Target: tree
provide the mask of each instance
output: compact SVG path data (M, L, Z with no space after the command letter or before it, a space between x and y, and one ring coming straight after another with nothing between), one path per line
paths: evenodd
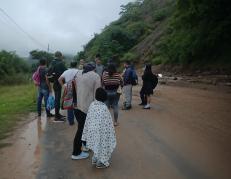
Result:
M54 55L51 53L45 52L47 51L32 50L30 53L31 59L38 60L42 59L46 59L47 61L48 66L53 59L54 59Z

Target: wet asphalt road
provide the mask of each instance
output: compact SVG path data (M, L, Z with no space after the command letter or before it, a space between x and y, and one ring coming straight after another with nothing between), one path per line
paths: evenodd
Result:
M152 110L143 110L139 105L138 88L134 88L133 107L130 111L120 111L119 116L120 125L116 128L117 142L117 146L112 156L110 168L104 169L97 169L91 165L91 158L79 161L74 161L70 159L72 151L72 144L77 126L69 126L68 123L53 123L51 118L47 120L43 117L39 121L33 114L28 116L31 122L18 126L13 135L1 142L7 144L4 148L0 148L0 179L29 179L33 178L42 179L153 179L231 179L231 120L230 115L231 93L220 91L213 91L190 88L167 86L159 85L152 99Z
M138 91L135 89L133 100L133 108L128 111L120 111L119 119L120 125L116 127L117 141L117 146L112 156L111 165L109 169L97 169L91 165L91 158L79 161L74 161L70 159L72 148L72 142L75 134L76 126L71 127L66 124L56 124L49 122L41 139L42 149L42 164L37 174L36 178L40 179L56 179L60 178L70 179L74 178L81 179L97 178L102 179L141 179L145 178L156 179L204 179L208 178L221 179L226 179L231 178L231 173L230 169L231 165L231 134L230 130L231 124L229 115L231 98L231 94L218 94L215 92L197 89L163 86L159 86L155 95L152 101L152 110L143 110L139 105Z

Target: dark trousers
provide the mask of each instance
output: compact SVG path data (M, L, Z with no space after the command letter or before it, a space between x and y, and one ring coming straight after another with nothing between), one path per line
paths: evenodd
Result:
M147 103L147 98L144 92L143 88L141 88L140 95L141 100L142 104L146 105Z
M62 89L60 88L56 89L54 89L55 97L55 117L59 117L60 106L61 92Z
M74 139L73 146L73 153L71 154L75 155L75 156L80 154L81 152L81 150L82 142L85 146L86 144L87 143L81 140L84 126L87 114L77 109L74 109L74 113L77 121L78 123L78 128Z

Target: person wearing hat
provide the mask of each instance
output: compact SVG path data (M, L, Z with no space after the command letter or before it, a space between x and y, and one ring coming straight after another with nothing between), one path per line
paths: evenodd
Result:
M81 139L84 126L88 109L90 105L95 99L95 95L96 89L100 87L101 85L101 79L99 75L95 72L95 63L91 62L84 65L82 73L77 73L75 80L75 85L77 100L77 106L74 110L75 117L78 122L78 128L76 133L75 136L73 144L73 152L71 157L73 160L77 160L86 158L90 155L86 152L87 149L85 148L86 142L82 141Z

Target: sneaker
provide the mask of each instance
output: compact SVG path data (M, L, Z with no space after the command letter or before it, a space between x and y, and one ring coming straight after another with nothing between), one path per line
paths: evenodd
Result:
M114 122L114 126L118 126L120 124L118 122Z
M109 167L109 165L107 166L100 162L97 162L96 164L96 168L101 169Z
M143 103L138 104L141 106L144 106L148 104L142 102Z
M48 118L56 116L54 114L50 113L48 113L47 116Z
M92 157L92 165L96 165L97 163L97 158L96 157Z
M123 110L127 110L131 109L131 106L125 106L121 109Z
M85 152L81 152L80 154L76 156L77 155L72 155L71 158L73 160L78 160L85 159L89 157L89 154Z
M65 119L61 118L54 118L53 122L65 122Z
M66 118L66 116L59 114L58 113L57 118Z
M89 151L89 147L88 149L85 145L82 145L82 151L87 152Z
M148 104L144 106L143 109L150 109L150 105Z

